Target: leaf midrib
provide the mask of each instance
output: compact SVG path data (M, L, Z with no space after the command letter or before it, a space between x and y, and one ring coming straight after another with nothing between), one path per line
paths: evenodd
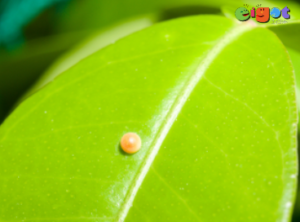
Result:
M178 95L168 113L165 119L162 123L160 129L155 137L143 162L135 177L131 186L130 186L125 199L123 203L117 216L116 222L122 222L125 220L128 213L133 203L134 199L156 156L162 144L176 119L183 107L185 103L193 91L196 86L202 78L210 65L221 52L227 46L239 37L244 33L254 28L247 23L243 23L232 28L228 31L226 35L219 39L214 47L210 50L197 68L194 74L189 78L181 91Z

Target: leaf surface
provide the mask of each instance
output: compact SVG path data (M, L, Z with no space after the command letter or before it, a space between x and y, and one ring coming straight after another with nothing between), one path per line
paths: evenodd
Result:
M297 97L297 103L298 111L299 113L300 107L300 52L296 50L289 48L287 48L289 54L293 65L296 79L296 92L298 96ZM299 122L298 123L299 125Z
M26 93L25 97L30 95L45 85L50 82L57 76L77 63L89 55L108 45L113 43L117 40L136 31L140 30L149 26L153 24L154 20L153 16L146 16L148 17L134 18L120 24L114 25L104 30L99 31L94 33L74 47L62 56L57 59L46 71L42 76L30 90Z
M293 70L286 50L277 37L267 29L253 27L245 23L238 25L227 18L215 16L195 16L161 23L128 36L82 60L22 103L6 120L0 129L0 167L1 171L0 220L35 221L138 221L267 221L289 221L295 193L297 168L296 155L296 132L297 114ZM119 142L123 134L129 132L137 132L142 139L142 149L134 155L127 155L120 150Z

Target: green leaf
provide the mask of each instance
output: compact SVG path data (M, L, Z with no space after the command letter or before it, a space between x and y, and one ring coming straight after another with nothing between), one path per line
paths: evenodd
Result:
M104 47L115 42L115 41L132 33L152 25L155 19L150 16L144 17L136 18L117 24L100 31L94 33L82 41L77 45L62 56L57 59L46 71L36 83L26 94L22 100L38 90L50 82L56 77L60 74L68 69L86 57Z
M97 28L101 28L134 16L142 16L142 15L155 13L165 19L193 14L205 14L220 13L220 7L224 5L231 6L236 8L243 5L243 1L239 0L230 0L224 1L218 0L210 1L188 0L153 0L149 1L139 0L90 0L83 3L79 1L72 1L65 13L62 13L56 24L56 31L60 32L91 29Z
M267 29L251 27L248 23L237 24L227 18L215 16L197 16L174 20L156 25L126 37L86 58L71 68L26 100L8 117L0 128L0 167L1 171L0 220L99 221L205 221L209 222L222 221L289 221L295 194L297 169L296 154L296 131L297 115L293 71L286 49L274 34ZM138 153L129 156L120 150L119 141L125 132L136 132L141 136L143 146Z
M296 23L289 23L285 25L282 25L272 26L268 28L275 33L280 39L286 47L300 51L299 37L300 35L300 22Z
M300 109L300 52L297 51L290 48L287 48L289 54L293 65L296 79L296 90L298 97L297 95L297 100L298 112Z

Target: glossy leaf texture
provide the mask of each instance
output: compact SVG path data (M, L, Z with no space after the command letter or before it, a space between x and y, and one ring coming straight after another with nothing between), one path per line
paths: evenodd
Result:
M264 28L253 27L247 23L237 24L229 19L216 16L194 16L161 23L128 36L86 58L69 69L19 105L0 128L0 167L1 171L0 220L35 221L126 221L130 222L151 221L266 221L289 221L295 194L297 169L296 154L296 131L297 115L293 69L286 50L275 34ZM136 132L142 139L142 148L138 153L131 155L124 154L119 147L120 138L127 132Z
M296 50L289 48L287 48L293 65L296 79L296 92L298 96L297 97L298 113L300 109L300 52ZM298 123L298 129L299 127L299 121Z

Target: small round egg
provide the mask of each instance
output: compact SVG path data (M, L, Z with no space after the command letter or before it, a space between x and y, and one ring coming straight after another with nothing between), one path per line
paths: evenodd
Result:
M136 133L130 132L128 133L127 133L122 136L120 144L123 151L130 154L136 153L141 147L141 140L139 136Z

